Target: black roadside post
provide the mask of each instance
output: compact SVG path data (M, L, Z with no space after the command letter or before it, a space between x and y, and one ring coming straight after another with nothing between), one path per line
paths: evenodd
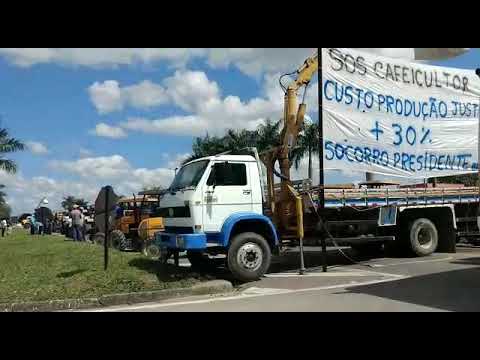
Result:
M322 65L322 48L318 48L318 91L319 109L318 113L319 119L319 185L319 214L322 214L325 207L324 175L324 171L323 134L323 88ZM321 235L322 259L322 268L323 272L327 272L327 253L325 236Z
M114 217L113 213L118 202L118 197L111 186L105 186L100 191L95 202L95 223L99 233L102 233L104 238L104 270L107 270L108 267L109 257L108 251L109 247L109 237L111 229L110 220Z
M106 187L105 202L105 215L104 213L105 219L105 228L104 249L104 270L106 271L108 267L108 248L109 230L110 226L109 225L109 199L110 187Z

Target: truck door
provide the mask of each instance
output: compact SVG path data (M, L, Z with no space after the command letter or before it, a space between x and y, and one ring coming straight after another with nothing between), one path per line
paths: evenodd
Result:
M209 177L203 189L203 205L204 232L219 232L223 224L224 220L232 214L238 212L252 211L252 190L249 178L248 167L246 163L229 161L230 162L216 162L211 168Z

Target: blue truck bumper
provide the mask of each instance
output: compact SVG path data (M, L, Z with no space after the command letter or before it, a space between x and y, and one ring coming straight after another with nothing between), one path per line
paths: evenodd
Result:
M159 232L155 234L155 243L159 248L177 250L201 250L207 248L207 239L206 234L202 233L188 234L175 234L169 233Z

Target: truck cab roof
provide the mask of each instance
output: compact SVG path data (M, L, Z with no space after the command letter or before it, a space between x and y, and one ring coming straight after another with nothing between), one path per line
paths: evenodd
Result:
M214 161L231 161L252 162L256 162L256 160L253 156L249 155L241 155L223 154L219 155L218 155L201 158L192 161L187 164L205 160Z

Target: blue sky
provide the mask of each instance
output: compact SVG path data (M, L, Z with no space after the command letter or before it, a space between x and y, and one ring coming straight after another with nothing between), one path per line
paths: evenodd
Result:
M306 57L314 53L313 49L151 49L147 51L140 49L0 49L0 111L2 127L7 127L12 135L28 143L30 147L28 151L13 155L21 171L15 176L0 175L0 182L6 184L9 202L15 213L30 211L46 195L54 208L58 207L62 197L71 194L93 200L101 185L112 184L119 193L130 193L150 185L168 186L175 166L190 152L193 137L207 132L220 134L227 128L253 127L268 116L276 120L281 117L282 93L278 86L278 75L296 69ZM466 54L450 60L434 62L439 65L470 69L480 66L480 51L475 49ZM311 89L307 103L313 111L310 117L317 119L315 96L316 88ZM348 181L352 179L336 174L329 174L327 180L332 182Z

